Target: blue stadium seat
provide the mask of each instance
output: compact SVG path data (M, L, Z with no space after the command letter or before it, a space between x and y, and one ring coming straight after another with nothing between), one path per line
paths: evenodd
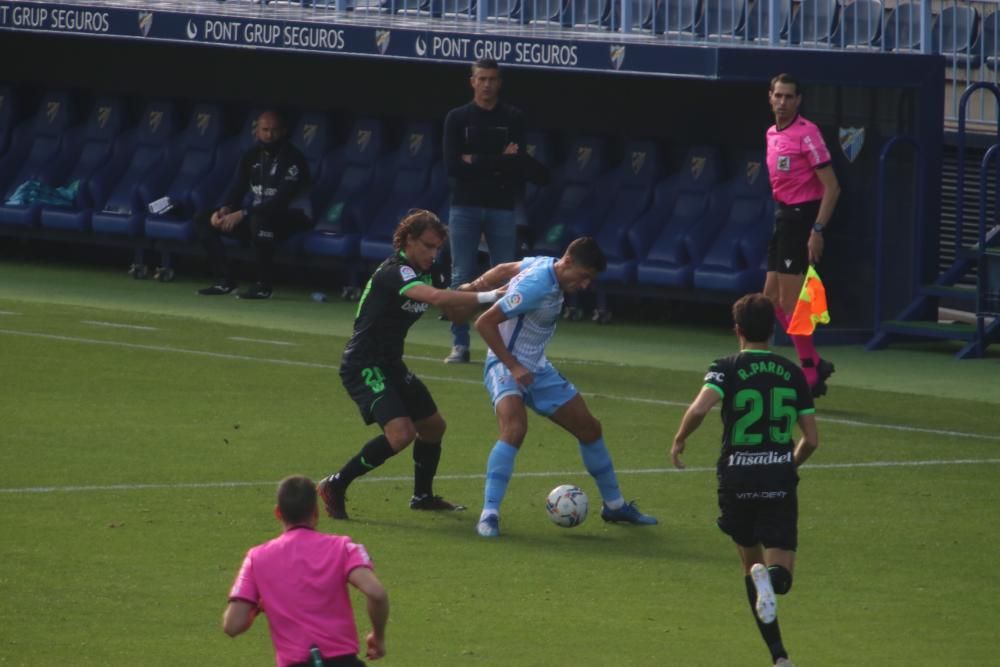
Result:
M533 249L536 254L557 256L561 254L569 242L578 236L591 233L602 219L610 197L602 178L609 168L606 142L601 137L576 137L570 148L567 159L549 187L553 189L555 203L547 220L542 221L541 226L529 228Z
M766 271L767 248L773 225L774 207L763 153L755 151L745 154L733 179L719 188L724 204L724 221L720 232L701 262L694 271L693 281L695 288L741 294L758 291L762 288Z
M17 104L15 94L13 88L9 86L0 86L0 160L9 147L16 120Z
M718 150L708 147L695 147L688 150L680 173L670 178L669 185L672 195L660 199L667 207L659 210L655 209L638 221L629 232L629 238L637 257L641 258L637 270L637 282L643 285L689 287L693 285L693 270L700 262L719 226L720 217L713 193L720 177L721 166Z
M531 21L533 17L533 0L485 0L487 3L487 16L492 19L504 19L513 22L521 23L525 24Z
M767 0L758 0L749 8L746 23L746 40L756 42L767 42L769 38L769 32L771 23L770 4ZM790 10L790 0L781 0L778 4L779 12L776 22L779 26L779 37L782 41L788 38Z
M933 32L933 51L946 57L946 66L977 68L980 63L980 54L977 43L979 26L979 13L974 7L967 5L954 5L943 8L935 21Z
M175 133L176 112L171 102L151 102L144 108L138 127L129 133L127 148L124 157L119 160L113 160L103 169L99 179L93 180L90 185L90 195L97 209L92 216L91 224L94 233L137 238L142 236L146 202L140 196L140 187L156 175L168 158L168 146Z
M430 8L431 0L380 0L379 5L381 13L396 13L422 11L428 11Z
M529 229L542 227L556 203L555 197L557 190L550 186L539 186L529 182L526 185L522 203L524 218L521 222ZM525 138L525 152L548 169L552 173L558 170L553 142L549 134L541 131L528 131Z
M609 3L605 0L566 0L559 10L559 22L565 27L607 25L609 10Z
M360 241L360 255L365 260L380 262L393 253L392 237L398 223L411 208L427 209L436 212L448 194L448 179L441 160L441 137L434 124L427 122L415 122L408 125L398 148L389 160L391 174L389 184L380 197L381 204Z
M882 18L883 10L882 3L878 0L856 0L852 3L844 6L839 24L832 37L832 43L836 46L844 48L853 48L857 47L868 48L878 43L882 28Z
M981 41L983 63L993 70L997 70L1000 65L1000 11L995 11L984 18L982 22Z
M884 49L890 51L917 51L921 48L920 35L920 3L903 3L897 5L890 16L885 22L882 41Z
M38 221L40 205L34 204L25 206L9 205L5 203L18 187L28 181L37 181L48 186L64 186L62 179L71 165L74 150L69 129L73 120L74 105L70 95L62 92L51 92L44 96L35 115L17 127L14 132L10 149L0 163L0 191L3 195L0 205L0 224L26 226L34 226Z
M80 181L76 208L41 207L40 222L43 227L81 232L90 232L92 211L94 204L91 195L91 180L104 177L100 169L116 155L121 156L126 152L121 138L125 113L124 105L120 99L109 97L100 97L96 101L87 121L72 140L78 146L75 151L75 162L63 179L65 184ZM107 189L107 183L98 183L94 187Z
M164 196L169 197L176 209L164 215L147 214L145 221L145 233L149 239L188 243L195 239L194 216L197 211L210 208L213 203L210 193L205 192L206 178L211 174L217 152L223 140L223 111L218 105L198 104L194 109L186 128L170 146L168 163L149 181L140 185L138 194L145 204Z
M800 5L791 22L791 44L825 44L830 43L834 31L837 25L840 6L838 0L801 0Z
M593 235L608 259L608 268L601 276L601 282L634 283L636 262L628 238L628 232L632 226L653 203L655 186L662 178L664 171L661 149L652 141L634 141L627 145L621 165L612 175L612 198L606 215Z
M745 28L748 0L704 0L704 10L694 28L695 34L703 38L711 37L716 38L743 38Z
M314 188L313 206L316 222L314 229L306 234L303 243L303 250L307 255L346 258L356 258L359 254L360 240L382 196L386 177L382 160L387 146L386 131L381 121L373 119L358 119L348 134L345 146L330 158L332 165L324 171L322 187Z
M643 23L643 27L651 29L656 34L685 34L690 35L694 33L695 26L701 15L701 0L657 0L649 5L649 13Z
M309 190L301 194L293 203L293 207L303 210L310 219L315 221L318 214L313 208L314 192L318 184L324 182L324 171L329 165L328 157L334 149L336 138L335 125L326 112L308 112L301 115L290 133L290 140L303 154L309 166L311 184ZM295 254L300 253L308 232L299 232L291 237L282 244L281 252Z

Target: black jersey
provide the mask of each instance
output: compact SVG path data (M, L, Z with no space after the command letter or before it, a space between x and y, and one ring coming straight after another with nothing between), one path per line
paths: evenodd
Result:
M430 306L426 304L408 299L405 293L414 286L425 284L441 289L445 286L444 277L438 273L421 273L410 264L403 253L399 252L382 263L368 281L357 308L352 336L344 351L342 363L346 367L361 367L378 364L386 369L402 364L405 338L409 329Z
M799 415L814 413L813 399L803 373L795 363L781 356L765 350L748 350L714 361L705 377L706 386L718 391L723 399L721 415L724 427L721 453L717 466L720 490L735 492L768 492L793 489L798 479L793 457L795 443L794 430Z

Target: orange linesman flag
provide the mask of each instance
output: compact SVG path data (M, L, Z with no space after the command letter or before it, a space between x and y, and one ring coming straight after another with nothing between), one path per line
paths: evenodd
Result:
M812 266L810 266L786 332L791 335L808 335L812 334L817 323L828 324L830 320L827 305L825 290L819 275Z

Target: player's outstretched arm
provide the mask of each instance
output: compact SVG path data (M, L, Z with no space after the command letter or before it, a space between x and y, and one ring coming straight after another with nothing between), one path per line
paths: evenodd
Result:
M505 288L483 292L475 292L441 289L421 284L412 287L405 292L406 296L412 300L428 304L440 308L456 307L461 308L474 308L480 304L489 304L494 302L503 295Z
M521 262L510 262L495 266L471 282L463 284L458 287L460 291L483 292L498 288L504 285L520 271Z
M818 429L816 424L815 415L812 413L798 416L798 423L803 435L796 447L793 456L794 462L797 467L806 461L815 451L819 445Z
M372 631L367 636L367 650L366 655L369 660L376 660L386 655L385 633L389 615L389 600L387 592L373 571L366 567L359 567L352 570L347 580L367 597L367 610L372 627Z
M671 450L672 463L679 469L686 468L680 457L686 446L686 439L695 432L711 409L720 399L718 392L710 387L703 387L698 395L685 412L674 438Z

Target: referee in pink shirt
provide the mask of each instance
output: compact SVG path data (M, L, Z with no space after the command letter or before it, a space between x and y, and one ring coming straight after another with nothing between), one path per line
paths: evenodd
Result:
M258 612L266 613L278 667L361 666L365 664L357 656L359 649L356 626L347 584L353 585L365 595L372 630L367 636L367 659L376 660L385 655L385 631L389 613L389 603L386 591L374 573L372 563L364 547L346 537L317 532L318 510L316 485L306 477L295 476L284 479L279 485L275 515L284 527L280 536L249 550L232 587L223 619L223 630L233 638L249 629Z
M763 291L774 303L777 319L786 330L801 290L808 267L819 263L824 249L824 233L829 223L840 193L840 187L832 166L830 154L817 126L799 115L798 111L802 97L798 81L790 75L782 73L774 77L770 82L769 99L776 123L766 133L767 152L766 159L773 196L776 203L775 225L768 251L766 280ZM827 392L826 380L834 371L833 364L820 358L814 346L812 336L790 335L814 398Z

